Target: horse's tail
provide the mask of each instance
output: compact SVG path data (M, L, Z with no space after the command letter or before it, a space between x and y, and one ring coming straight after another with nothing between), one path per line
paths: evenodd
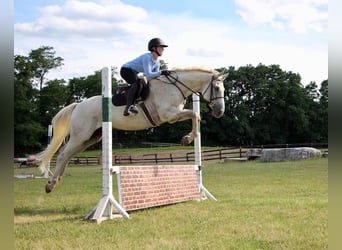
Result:
M65 140L66 136L68 136L70 131L70 125L71 115L73 111L77 104L78 103L73 103L61 109L61 110L56 114L52 120L53 136L51 141L47 148L36 156L39 161L40 161L39 168L43 174L45 170L48 163L60 147L64 140Z

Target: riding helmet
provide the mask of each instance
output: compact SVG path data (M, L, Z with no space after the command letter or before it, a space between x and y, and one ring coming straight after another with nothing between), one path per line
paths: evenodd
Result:
M154 38L150 40L148 44L148 50L151 51L152 51L152 48L157 46L168 47L162 39L158 38Z

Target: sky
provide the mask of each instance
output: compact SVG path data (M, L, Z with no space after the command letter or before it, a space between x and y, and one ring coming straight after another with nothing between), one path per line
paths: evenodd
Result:
M303 86L315 81L318 85L328 78L328 0L216 0L206 1L192 0L172 1L142 0L29 0L15 0L14 5L14 55L27 55L31 50L44 46L52 46L56 52L56 56L62 56L64 65L59 69L51 71L47 76L48 80L59 79L68 80L75 77L88 76L106 66L114 66L120 68L122 64L142 54L147 52L147 43L151 38L160 37L169 45L161 58L167 63L169 68L199 66L213 69L232 66L236 68L248 65L256 66L260 63L266 65L277 64L283 70L301 74Z

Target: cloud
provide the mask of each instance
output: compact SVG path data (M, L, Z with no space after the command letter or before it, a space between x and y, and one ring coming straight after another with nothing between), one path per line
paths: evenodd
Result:
M124 4L118 1L104 1L106 4L91 2L84 2L76 0L67 0L63 6L53 5L39 8L41 15L36 21L29 23L18 23L13 26L17 34L24 34L28 36L40 36L56 38L61 36L65 38L78 38L89 39L109 37L125 36L129 37L132 36L141 35L143 30L154 29L153 25L149 24L148 15L144 9Z
M328 13L327 4L328 6L328 0L301 0L303 1L293 0L235 0L238 7L237 12L249 26L269 25L274 28L280 29L284 29L288 28L293 30L298 33L306 33L312 30L318 32L327 31Z
M186 52L187 55L197 57L215 57L220 54L220 51L216 50L209 50L201 48L200 49L196 49L188 48Z
M228 23L222 20L195 17L188 13L169 14L156 12L149 12L142 8L133 6L116 1L104 0L100 2L84 2L77 0L67 0L63 5L50 5L40 9L40 16L30 22L15 24L15 54L26 55L31 50L43 45L53 46L58 56L64 57L64 65L61 70L49 72L48 79L59 78L70 79L74 77L87 76L104 66L120 66L127 61L147 51L147 41L153 37L162 37L169 46L161 59L168 63L170 68L178 66L201 66L212 68L263 64L278 64L284 70L290 70L301 75L305 84L313 79L318 83L327 78L327 48L314 45L318 41L309 36L307 41L302 39L300 43L295 42L298 36L292 36L291 32L280 33L281 31L265 33L259 29L248 29L239 23ZM253 5L238 5L238 10L250 20L256 20L251 23L262 25L270 25L276 29L295 27L302 27L288 14L277 14L290 12L291 8L279 0L281 4L277 5L261 0L260 5L252 1L247 1ZM311 26L307 25L309 21L302 21L304 29L308 32L320 28L321 23L309 22ZM322 6L325 2L317 2L315 6ZM278 38L277 34L282 34L286 39ZM273 13L275 6L281 9ZM303 12L302 17L311 15ZM313 20L313 18L306 18L302 20ZM289 4L293 4L293 0L289 0Z

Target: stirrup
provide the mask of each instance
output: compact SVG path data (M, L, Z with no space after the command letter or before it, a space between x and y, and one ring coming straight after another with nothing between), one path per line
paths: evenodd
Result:
M131 112L137 114L138 112L138 110L135 105L131 105L130 107L129 105L128 112Z

